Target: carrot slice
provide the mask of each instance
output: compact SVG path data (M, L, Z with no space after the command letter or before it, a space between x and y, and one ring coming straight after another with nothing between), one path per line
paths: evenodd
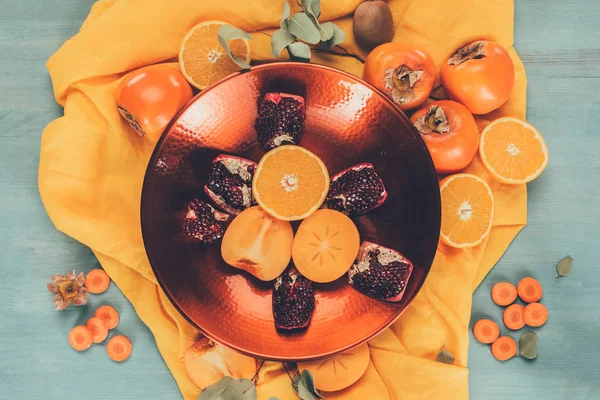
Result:
M516 300L517 296L517 290L513 284L509 282L499 282L494 285L491 292L491 296L493 301L498 305L502 306L506 306L512 304Z
M474 335L477 340L482 343L487 344L493 343L498 337L500 332L497 324L493 320L485 319L481 319L474 324L473 331Z
M514 339L508 336L504 336L499 338L491 345L491 350L494 357L500 361L505 361L515 356L517 351L517 345Z
M75 327L68 333L68 341L72 348L78 351L83 351L87 349L91 346L92 342L92 334L86 326L80 325Z
M543 325L547 321L548 317L548 310L544 305L540 303L535 302L529 304L524 308L523 319L526 324L532 327L538 327Z
M505 309L503 316L503 321L507 328L513 330L517 330L522 328L525 324L523 319L524 307L519 304L513 304Z
M132 342L127 336L123 335L116 335L111 338L107 344L106 350L109 357L110 358L115 361L121 362L127 359L130 355L132 351Z
M535 279L530 277L526 277L519 282L517 286L518 295L524 302L529 303L536 302L541 299L543 290L541 284Z
M85 279L84 283L86 287L90 293L97 294L105 292L108 288L110 284L110 279L108 275L104 270L100 269L94 269L89 271Z
M92 317L86 322L86 326L90 331L92 335L92 339L94 343L99 343L105 340L108 334L108 329L106 325L102 319L96 317Z
M101 319L109 330L114 329L117 325L119 321L119 315L113 307L108 305L105 305L98 308L94 314L94 317Z

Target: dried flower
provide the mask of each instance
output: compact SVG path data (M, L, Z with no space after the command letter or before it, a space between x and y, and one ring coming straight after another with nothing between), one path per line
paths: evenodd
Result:
M52 282L47 284L48 290L55 295L54 297L54 301L57 311L65 309L71 305L83 305L87 303L88 291L87 289L83 287L84 281L84 275L82 271L76 276L74 270L65 276L59 274L52 276Z

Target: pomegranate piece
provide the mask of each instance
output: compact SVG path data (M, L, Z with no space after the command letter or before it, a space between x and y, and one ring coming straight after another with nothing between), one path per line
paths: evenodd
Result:
M257 164L252 161L243 158L222 154L213 161L211 173L204 188L205 192L218 208L230 214L237 215L247 208L253 205L254 202L252 194L252 180Z
M369 242L365 241L361 246L356 261L350 268L348 272L349 279L349 283L353 288L361 293L379 300L391 302L399 302L402 298L408 281L413 269L412 263L408 260L398 251Z
M188 204L188 210L183 225L183 229L186 234L199 240L204 243L209 244L221 239L226 229L226 224L231 217L229 214L217 211L209 203L195 199Z
M258 117L255 124L255 128L258 136L258 140L262 149L267 151L283 144L297 144L302 130L304 126L305 114L305 103L303 97L295 95L283 93L267 93L263 98L260 105Z
M283 330L293 330L304 329L309 325L315 305L314 287L312 282L294 270L290 271L286 270L276 279L273 289L273 311L276 328Z
M356 216L363 215L380 206L384 203L388 195L386 190L382 181L375 171L372 164L368 163L361 163L338 173L331 178L330 189L326 200L326 204L328 208L343 212L352 216Z

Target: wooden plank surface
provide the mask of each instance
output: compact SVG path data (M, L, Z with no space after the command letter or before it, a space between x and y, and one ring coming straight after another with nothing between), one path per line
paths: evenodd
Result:
M55 230L45 213L37 189L40 135L44 126L63 112L53 101L50 81L44 63L63 42L76 33L93 2L89 0L0 0L0 349L0 399L58 399L75 396L90 399L177 399L181 397L155 346L152 335L135 314L133 308L113 284L105 296L90 297L91 307L54 314L50 295L43 287L53 273L73 269L88 271L98 264L88 249ZM552 160L543 176L529 186L529 223L474 295L473 320L485 315L500 320L501 311L489 299L489 289L498 280L516 281L522 276L533 275L544 283L544 302L550 310L550 322L538 330L541 348L538 360L531 362L519 359L500 364L491 357L488 347L473 342L470 348L470 390L472 399L591 399L600 397L600 272L593 253L600 235L600 159L597 155L600 143L600 2L589 0L516 0L515 44L526 66L529 80L528 120L538 127L548 142ZM85 321L96 305L110 303L122 311L119 331L133 338L135 349L130 362L117 366L106 357L104 346L95 346L84 354L74 353L65 341L69 327ZM567 253L575 258L575 269L569 278L554 280L554 264Z

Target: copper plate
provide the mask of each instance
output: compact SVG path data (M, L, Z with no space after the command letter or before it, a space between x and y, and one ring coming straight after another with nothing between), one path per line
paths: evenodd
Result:
M176 308L209 338L251 356L274 360L310 360L332 355L359 345L372 338L395 321L415 297L429 272L437 248L440 226L440 200L438 182L432 161L422 140L405 115L377 90L354 76L332 68L305 63L275 63L254 67L249 71L229 76L196 96L175 119L163 135L151 158L144 181L141 206L142 231L148 257L158 281ZM414 262L414 270L402 301L390 303L375 300L358 293L349 286L345 276L330 284L317 285L316 307L310 326L305 331L297 333L279 333L275 328L272 314L271 283L259 281L246 273L228 266L220 258L220 244L204 245L188 240L181 232L181 218L187 202L196 197L204 198L203 187L214 157L221 153L230 153L258 162L263 154L257 144L254 127L259 101L264 94L274 91L303 95L306 100L306 125L300 144L322 158L331 174L361 162L371 162L386 185L389 197L383 206L356 220L362 239L397 249Z

